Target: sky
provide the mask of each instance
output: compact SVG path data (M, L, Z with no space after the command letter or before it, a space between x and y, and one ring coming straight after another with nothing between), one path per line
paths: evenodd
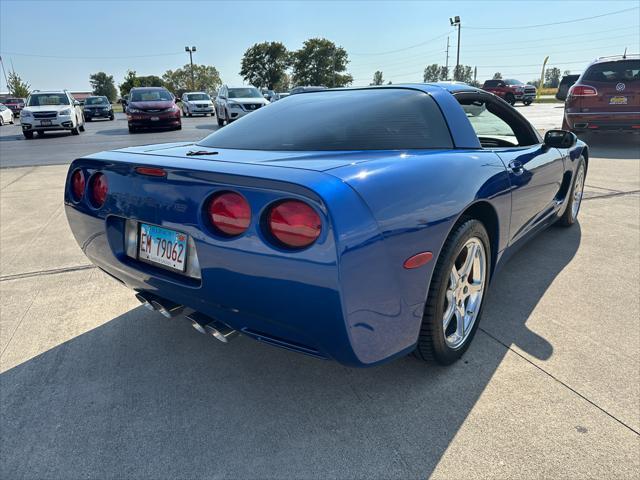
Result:
M499 71L506 78L516 78L525 82L539 77L543 59L550 56L548 66L579 73L594 57L622 54L626 46L631 53L640 53L640 1L590 0L572 1L348 1L145 1L58 1L0 0L0 52L6 71L13 69L35 89L90 90L89 75L101 70L113 76L116 84L121 83L127 70L134 70L140 75L162 75L166 70L179 68L189 62L184 46L197 46L193 62L216 66L225 84L241 86L240 64L244 51L256 42L281 41L289 50L297 50L308 38L325 37L347 50L350 62L347 71L354 76L354 85L369 85L376 70L382 70L385 82L420 82L425 65L434 63L445 64L447 35L450 43L449 66L456 65L457 32L449 24L449 17L461 16L460 63L478 68L477 79L483 81ZM631 10L581 21L577 20L627 9ZM0 76L0 91L6 91L5 79ZM556 25L537 25L562 22Z

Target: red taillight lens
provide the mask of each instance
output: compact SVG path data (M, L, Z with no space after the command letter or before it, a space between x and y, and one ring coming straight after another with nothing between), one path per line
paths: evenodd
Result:
M271 234L280 242L286 246L294 248L300 248L308 246L315 242L320 235L322 226L320 217L313 208L303 202L295 200L290 200L279 203L270 210L268 217L268 224Z
M96 173L91 177L90 184L90 197L92 205L96 208L101 208L104 204L107 196L108 190L108 182L106 176L102 173Z
M584 85L575 85L571 87L569 92L569 96L579 97L586 96L597 96L598 94L597 90L593 87Z
M84 195L85 183L85 179L84 175L82 171L78 169L73 172L71 179L71 190L74 201L80 201Z
M215 228L224 234L231 236L236 236L245 232L249 226L251 218L251 210L249 205L245 198L238 193L230 192L227 192L215 195L209 203L208 209L209 219Z

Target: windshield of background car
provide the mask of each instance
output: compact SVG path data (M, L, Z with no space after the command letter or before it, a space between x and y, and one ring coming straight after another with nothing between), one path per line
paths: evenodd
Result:
M228 98L263 98L261 93L255 88L230 88L228 92Z
M210 99L209 95L205 94L187 94L186 97L187 101L203 101L210 100Z
M640 60L624 60L626 61L605 62L592 65L585 73L583 79L584 81L605 82L615 82L636 81L640 80Z
M452 148L452 139L439 107L427 93L408 89L374 89L318 92L291 96L256 111L206 137L198 144L206 147L274 151L319 151L364 150L446 149Z
M503 80L487 80L486 82L485 80L483 87L487 88L500 86L498 85L503 82L501 81Z
M65 94L47 93L43 93L41 94L32 94L29 98L28 102L28 106L46 106L69 105L70 103L68 98Z
M166 90L141 90L137 91L132 91L130 94L130 102L140 102L163 101L172 101L173 99L170 93Z
M504 84L509 85L524 85L521 81L513 79L508 79L503 81L506 83Z
M2 102L5 104L17 104L24 103L24 99L20 98L9 98L5 100Z
M96 97L92 98L87 98L85 101L85 105L107 105L108 103L107 99L104 97Z

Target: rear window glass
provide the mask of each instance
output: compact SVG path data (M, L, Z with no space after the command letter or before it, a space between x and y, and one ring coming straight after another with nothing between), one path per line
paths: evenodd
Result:
M588 68L584 75L584 81L605 82L622 82L627 81L640 80L640 60L623 60L625 61L606 62L595 64Z
M367 89L361 90L330 91L291 96L267 106L213 133L200 142L202 146L233 149L298 151L373 150L452 148L452 141L446 123L435 101L427 93L406 89Z
M485 81L483 86L486 87L496 87L500 85L500 84L504 82L501 80L489 80Z

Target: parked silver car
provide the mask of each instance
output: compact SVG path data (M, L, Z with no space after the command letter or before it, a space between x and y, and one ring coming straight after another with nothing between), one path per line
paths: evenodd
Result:
M224 125L225 120L228 123L271 103L264 98L260 91L256 88L251 86L245 87L229 87L225 85L219 89L215 102L215 108L218 124L220 126Z
M213 102L208 94L204 92L185 92L181 98L183 116L188 116L190 117L195 114L202 114L205 116L209 114L213 116L214 112Z

